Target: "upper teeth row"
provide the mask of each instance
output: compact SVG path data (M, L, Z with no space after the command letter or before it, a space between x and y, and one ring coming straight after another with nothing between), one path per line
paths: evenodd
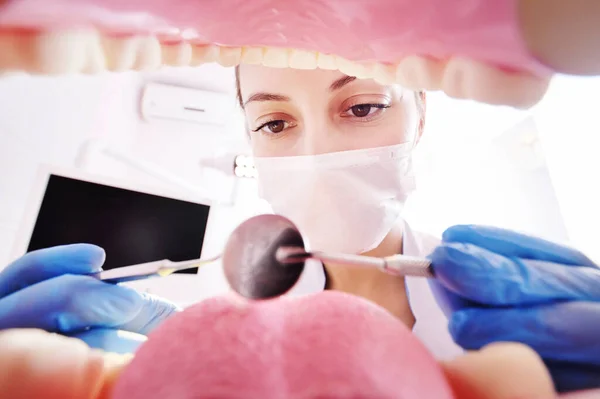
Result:
M509 74L475 61L458 58L440 61L418 56L408 56L395 65L379 63L357 63L334 55L295 49L252 47L231 47L183 42L172 43L166 42L161 43L157 37L147 36L111 37L88 31L61 31L30 35L0 32L0 70L16 69L36 73L50 74L65 73L96 73L104 70L115 71L155 69L162 65L177 66L195 66L214 61L228 68L243 63L283 68L339 70L345 74L362 78L371 78L382 84L398 83L407 88L418 90L442 90L452 97L468 98L493 104L502 104L524 107L532 105L540 99L547 87L548 80L522 74Z

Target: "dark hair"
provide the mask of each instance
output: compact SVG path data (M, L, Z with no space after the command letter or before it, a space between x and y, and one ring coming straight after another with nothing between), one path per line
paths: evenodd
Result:
M236 98L241 109L245 108L244 107L244 106L242 98L240 82L239 71L239 66L235 66L235 76L236 94Z

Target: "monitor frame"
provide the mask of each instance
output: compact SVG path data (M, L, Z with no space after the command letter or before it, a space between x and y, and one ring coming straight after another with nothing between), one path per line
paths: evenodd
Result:
M16 235L11 254L11 261L23 256L27 251L46 191L50 176L53 175L116 188L134 191L139 193L164 197L169 199L185 201L201 205L209 206L209 210L201 253L201 257L205 257L207 248L210 248L210 236L217 212L213 212L215 204L205 199L200 200L192 196L175 192L171 190L144 184L137 184L124 179L90 173L79 168L58 166L47 164L41 164L38 168L36 177L32 185L18 231Z

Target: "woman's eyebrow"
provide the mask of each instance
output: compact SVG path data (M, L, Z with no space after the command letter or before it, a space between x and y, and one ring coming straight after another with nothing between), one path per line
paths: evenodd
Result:
M329 88L330 91L335 91L340 89L344 86L356 80L356 77L349 76L345 76L343 77L338 79L331 84Z
M255 102L276 101L290 101L289 97L277 94L268 93L262 92L252 94L249 98L244 104L244 106L251 102Z
M244 103L244 107L251 102L281 101L290 101L289 97L283 95L263 92L258 92L250 96L248 100ZM330 91L335 91L340 89L344 86L356 80L356 77L348 76L343 76L332 83L329 88Z

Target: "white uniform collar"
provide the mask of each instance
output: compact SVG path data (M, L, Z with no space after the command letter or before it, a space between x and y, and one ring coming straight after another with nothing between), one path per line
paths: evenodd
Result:
M420 277L405 277L409 303L416 320L413 332L436 358L442 360L448 360L462 353L462 349L452 341L448 328L448 319L439 306L432 292L427 279ZM405 221L404 225L403 248L403 255L425 257L429 255L441 241L435 237L413 231Z

